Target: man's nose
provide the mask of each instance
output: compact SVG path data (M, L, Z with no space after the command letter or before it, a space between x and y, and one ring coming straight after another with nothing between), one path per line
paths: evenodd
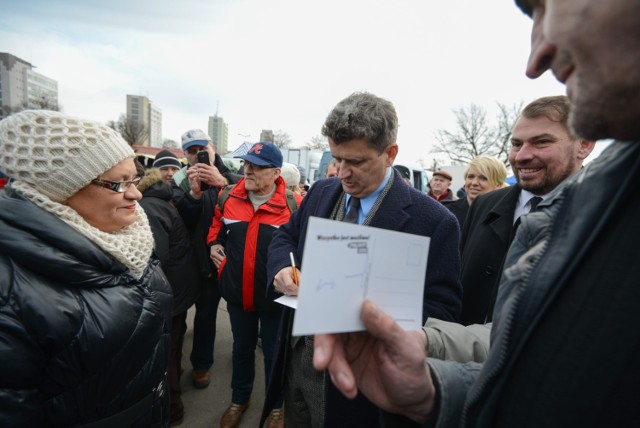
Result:
M528 161L534 157L534 149L533 145L525 143L521 145L521 147L516 154L515 159L516 163Z
M350 169L341 165L342 164L337 164L337 177L340 179L344 179L349 177L350 175Z
M531 50L526 69L526 75L533 80L539 77L550 68L553 60L556 54L556 46L547 41L544 35L543 28L543 16L534 15L534 22L531 37Z

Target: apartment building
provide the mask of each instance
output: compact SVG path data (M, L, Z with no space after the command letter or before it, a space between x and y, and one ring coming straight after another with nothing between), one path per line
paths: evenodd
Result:
M133 95L126 95L126 111L127 119L141 126L146 132L142 133L140 141L135 142L140 145L155 147L162 147L162 111L156 106L145 96Z
M39 109L44 108L57 110L59 105L58 100L58 85L56 81L33 70L33 65L11 54L0 52L0 120L12 112L28 108Z
M222 117L219 117L217 114L209 117L208 126L208 134L211 138L216 148L216 152L222 155L228 153L228 125L224 121Z

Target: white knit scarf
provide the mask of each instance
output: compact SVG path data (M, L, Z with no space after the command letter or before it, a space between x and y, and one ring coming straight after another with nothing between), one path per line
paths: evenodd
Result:
M136 211L136 219L133 224L112 233L104 232L90 225L73 209L65 205L53 201L27 184L19 181L14 181L11 185L17 192L41 208L57 217L75 229L93 242L106 252L128 267L134 277L140 279L149 262L154 244L153 236L144 210L138 205Z

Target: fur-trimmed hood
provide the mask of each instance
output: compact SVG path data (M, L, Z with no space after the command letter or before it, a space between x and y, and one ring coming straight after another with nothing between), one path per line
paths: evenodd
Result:
M169 202L172 198L173 192L171 186L162 180L160 170L156 168L151 168L146 171L144 176L138 185L138 189L143 195L143 197L153 197L162 199Z
M157 168L150 168L145 171L145 174L140 182L137 187L140 192L143 193L153 185L157 182L162 180L161 171Z

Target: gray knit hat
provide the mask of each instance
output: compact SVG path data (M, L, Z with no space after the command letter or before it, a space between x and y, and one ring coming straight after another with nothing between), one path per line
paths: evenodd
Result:
M64 201L121 161L134 156L133 150L116 131L102 124L72 117L59 112L43 110L27 110L11 115L0 122L0 170L16 181L25 183L56 202Z
M283 162L281 169L281 175L285 182L287 187L292 186L298 186L300 181L300 174L298 168L293 163Z

